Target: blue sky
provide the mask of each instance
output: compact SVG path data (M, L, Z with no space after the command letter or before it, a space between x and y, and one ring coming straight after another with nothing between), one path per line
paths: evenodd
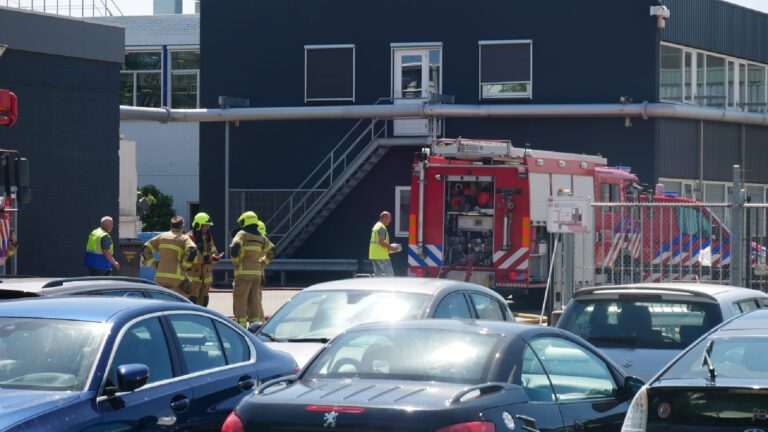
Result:
M126 15L147 15L152 14L152 10L153 0L112 0L122 11ZM738 4L768 13L768 0L727 0L727 1ZM183 0L183 9L185 13L194 13L194 0ZM672 17L674 20L674 11L672 11Z

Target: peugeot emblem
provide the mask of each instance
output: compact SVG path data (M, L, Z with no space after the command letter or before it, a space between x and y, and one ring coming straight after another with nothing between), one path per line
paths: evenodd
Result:
M323 427L334 428L336 427L336 421L338 416L338 412L329 412L324 414L324 422Z

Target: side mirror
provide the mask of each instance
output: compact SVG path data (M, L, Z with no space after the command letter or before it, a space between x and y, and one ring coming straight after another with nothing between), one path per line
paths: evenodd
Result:
M624 382L622 392L624 396L628 399L632 399L643 386L646 383L641 379L634 376L626 376Z
M262 322L253 322L248 325L247 329L249 333L255 334L259 331L263 324Z
M148 381L150 373L148 367L143 364L127 364L118 366L117 371L118 391L122 392L133 391L145 385Z

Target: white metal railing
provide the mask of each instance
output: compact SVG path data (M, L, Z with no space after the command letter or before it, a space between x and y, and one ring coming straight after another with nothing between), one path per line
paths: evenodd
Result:
M11 8L17 8L30 11L75 17L118 16L124 15L114 0L78 0L74 1L66 0L0 0L0 5Z

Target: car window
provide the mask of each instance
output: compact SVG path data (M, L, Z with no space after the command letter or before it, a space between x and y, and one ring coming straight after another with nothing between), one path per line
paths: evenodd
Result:
M521 371L521 384L526 393L531 401L551 402L555 400L555 396L552 387L551 383L539 360L530 346L526 346L523 356Z
M631 346L633 348L683 349L707 331L722 321L722 315L718 304L679 300L646 300L639 297L623 297L619 299L599 300L578 300L569 305L558 326L578 335L599 347Z
M661 377L665 378L674 379L680 378L685 379L696 378L709 379L709 374L707 365L703 358L704 351L708 342L712 342L709 357L715 369L717 379L741 379L751 382L768 379L768 349L766 349L767 338L759 336L718 337L716 332L713 337L709 337L700 341L674 363Z
M211 319L198 315L188 315L172 315L168 317L172 327L182 346L183 357L187 366L188 373L193 373L225 366L226 362L220 341Z
M472 318L469 306L463 293L459 292L460 293L455 293L448 296L440 302L435 311L434 318L466 319Z
M177 296L171 295L166 293L155 291L146 291L146 292L151 298L160 300L169 301L181 302L185 302L184 300Z
M92 291L80 293L77 294L84 295L98 295L116 297L141 298L145 298L144 297L143 293L139 291L126 290L105 290L101 291Z
M244 362L250 360L250 349L243 335L223 323L215 322L215 325L222 342L225 357L227 364L234 364Z
M754 310L761 309L756 299L750 299L741 301L735 303L736 308L738 313L745 313Z
M505 314L499 302L491 297L483 294L470 292L469 294L476 311L479 319L501 321L505 320Z
M7 389L41 390L50 391L81 391L84 387L94 363L97 352L107 328L99 324L76 321L27 318L1 317L0 322L0 388Z
M534 340L530 343L532 349L536 352L551 380L558 401L589 399L611 397L616 394L617 387L608 367L602 360L585 348L564 339L553 337L542 337Z
M150 374L148 382L152 383L168 379L173 376L168 344L158 318L154 317L145 319L134 324L125 332L119 342L108 373L108 386L117 386L117 368L121 365L137 363L148 366Z

